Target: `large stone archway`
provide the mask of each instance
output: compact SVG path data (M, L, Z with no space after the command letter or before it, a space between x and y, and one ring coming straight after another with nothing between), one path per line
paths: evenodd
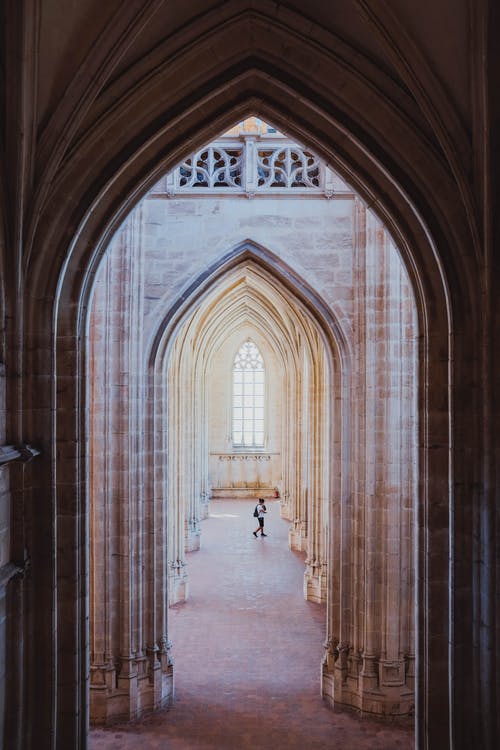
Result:
M80 513L75 518L76 526L73 527L78 536L81 538L81 534L84 530L85 527L80 525ZM424 623L430 625L429 619L429 615L433 611L430 609L426 609L422 614ZM433 672L436 677L439 666L439 661L434 658L432 660L432 666ZM446 683L448 679L448 666L446 658L445 660L445 664L442 665L443 673L443 678L446 674ZM64 341L68 342L71 340L75 341L75 337L71 336L70 335L69 339L67 334L63 334L62 339L61 337L60 342ZM71 445L80 444L84 444L79 442L83 440L83 434L79 440L75 441L74 436L70 441ZM429 578L429 585L435 586L439 576L433 574L432 579L432 585ZM65 319L69 308L65 305L63 305L59 308L64 311L64 315ZM68 532L66 526L69 520L68 518L64 523L65 528L63 533L66 537ZM69 382L73 379L71 376L68 382L65 376L61 373L60 377L64 378L62 382L67 382L69 386ZM56 413L57 413L58 417L63 417L63 413L61 409L58 409ZM64 671L67 677L67 671L62 669L62 663L60 660L59 662L61 673ZM420 418L424 424L429 424L428 420L427 422L423 417L422 412ZM63 579L69 582L70 580L66 574L63 574ZM80 492L85 489L84 486L84 482L82 482L80 486ZM68 468L67 461L65 461L65 466L64 471L67 472ZM447 569L447 561L443 560L442 562ZM84 688L85 683L80 683L81 689L85 689ZM59 456L63 458L64 454L61 450ZM433 451L432 457L435 461L435 451ZM85 426L80 422L80 430ZM78 673L83 676L83 672L78 669ZM68 697L68 690L65 690L65 696ZM83 537L80 544L84 543L85 537ZM81 558L82 562L87 558L85 556ZM64 595L65 601L68 601L67 595ZM80 652L80 656L84 658L84 653ZM440 608L439 616L442 616L442 611ZM424 667L425 661L421 663L421 667ZM80 548L81 553L84 553L84 549ZM82 416L83 414L83 403L81 404L82 410ZM65 401L67 398L67 392L65 395ZM80 579L82 583L86 579ZM84 460L84 455L80 458ZM84 697L83 692L82 694L82 700ZM440 536L440 545L442 539ZM332 648L336 647L334 643ZM84 353L80 352L79 356ZM78 455L73 458L77 459ZM420 320L420 324L422 324L422 320ZM75 466L78 465L78 460ZM83 396L83 391L80 391L82 394ZM82 480L84 475L82 473ZM77 384L78 380L74 383ZM442 547L440 553L440 555L442 551ZM435 558L433 562L436 562ZM438 615L437 611L435 615ZM62 442L65 443L64 439ZM427 530L429 533L430 529ZM77 354L77 351L74 353ZM428 483L423 483L427 484L428 487ZM62 292L64 288L63 286ZM60 519L61 521L64 519ZM83 494L82 499L83 501Z
M30 607L22 622L38 674L25 682L29 694L22 723L49 748L85 747L87 726L87 510L85 496L85 415L83 395L84 357L82 346L85 309L98 259L117 225L149 184L194 145L201 145L230 122L253 110L310 145L348 177L392 232L406 264L415 290L421 337L419 363L420 469L418 591L418 747L466 747L472 740L474 707L480 692L479 672L470 677L469 655L473 621L479 621L472 595L472 506L481 472L478 412L479 371L467 363L476 358L480 330L470 288L477 276L476 259L469 251L475 242L456 182L419 133L373 84L390 85L380 71L347 69L324 44L319 63L316 44L278 21L276 28L282 42L260 33L256 43L237 26L229 29L232 40L241 42L238 49L222 58L215 69L202 69L198 47L178 54L178 64L185 63L186 70L147 59L135 70L136 81L148 78L152 88L118 81L109 89L67 162L54 166L54 180L47 180L28 244L23 347L26 390L23 409L24 430L43 447L44 458L25 472L24 499L33 520L40 504L45 510L29 532L34 571L24 595ZM286 46L286 71L276 52ZM457 610L475 613L464 623ZM472 395L470 401L459 397L467 387ZM318 92L314 82L331 81ZM469 448L461 440L467 432L470 436ZM23 672L20 661L13 669Z
M161 652L168 639L165 590L171 603L187 598L186 550L197 549L205 499L216 484L210 462L208 401L221 404L217 391L225 379L220 370L211 399L207 395L206 372L219 350L234 346L244 332L257 340L268 358L280 361L270 398L283 440L272 437L274 473L283 495L282 514L291 520L291 547L306 552L305 596L314 601L328 601L327 648L323 670L323 697L371 713L407 714L414 706L414 529L416 435L413 307L398 253L376 218L348 193L337 211L325 202L323 232L354 212L359 230L344 246L342 268L347 260L354 267L353 292L346 296L347 270L341 271L329 294L328 304L281 258L248 240L209 265L163 315L169 284L160 285L162 263L154 267L159 240L151 241L149 220L157 227L159 215L154 198L142 202L117 236L100 272L91 317L90 482L92 557L91 562L92 720L99 723L136 716L170 698L172 691L154 697L147 672L161 667L145 655ZM190 242L172 236L173 247L182 248L189 264L189 245L202 268L207 262L199 251L200 232L189 218ZM157 300L142 296L153 289L143 280L134 294L129 291L148 267ZM313 280L315 267L313 244L304 247ZM203 232L206 259L210 258L211 235ZM148 299L150 318L137 314ZM318 253L319 271L324 273L323 252ZM290 238L281 236L281 255ZM281 201L285 215L294 207ZM117 568L116 557L130 561ZM149 340L146 357L140 342ZM162 250L162 262L168 261L168 250ZM121 653L122 640L130 645Z

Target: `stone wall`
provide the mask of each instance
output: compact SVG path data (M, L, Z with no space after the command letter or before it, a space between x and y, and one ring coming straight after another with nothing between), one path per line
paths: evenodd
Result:
M204 196L199 198L189 196L169 198L165 195L153 194L143 203L142 247L146 257L145 294L145 318L147 330L155 331L166 312L191 283L219 259L248 239L267 249L278 259L292 267L334 310L339 320L348 324L353 312L353 228L355 199L352 193L340 193L329 200L322 196L309 197L261 197L257 198Z

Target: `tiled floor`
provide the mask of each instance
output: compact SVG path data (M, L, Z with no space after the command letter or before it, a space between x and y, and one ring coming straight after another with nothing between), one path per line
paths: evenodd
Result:
M203 523L202 550L188 556L191 596L187 604L174 606L170 611L170 635L174 644L176 699L174 708L132 724L91 731L90 750L247 750L325 750L332 747L341 750L410 750L413 746L413 732L408 728L394 726L329 709L319 696L319 668L324 637L325 607L304 602L302 592L303 558L289 551L287 545L287 523L280 519L278 502L268 501L267 538L255 539L251 533L256 524L252 514L254 503L250 501L215 501L211 507L211 517Z

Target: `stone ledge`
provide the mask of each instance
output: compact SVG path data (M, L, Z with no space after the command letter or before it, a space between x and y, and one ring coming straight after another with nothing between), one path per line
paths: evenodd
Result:
M267 496L268 498L274 491L274 487L248 487L244 488L230 487L223 487L219 488L212 488L211 493L211 499L225 499L232 498L236 499L241 498L255 498Z

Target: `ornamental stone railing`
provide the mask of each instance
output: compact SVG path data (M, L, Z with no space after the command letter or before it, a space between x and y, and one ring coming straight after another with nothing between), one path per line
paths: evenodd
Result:
M352 193L351 189L313 153L280 135L267 134L266 136L242 134L238 137L224 137L192 154L177 167L159 181L152 190L150 194L170 196L189 194L219 193L224 194L243 194L249 198L261 193L274 194L305 192L330 198L339 193Z

